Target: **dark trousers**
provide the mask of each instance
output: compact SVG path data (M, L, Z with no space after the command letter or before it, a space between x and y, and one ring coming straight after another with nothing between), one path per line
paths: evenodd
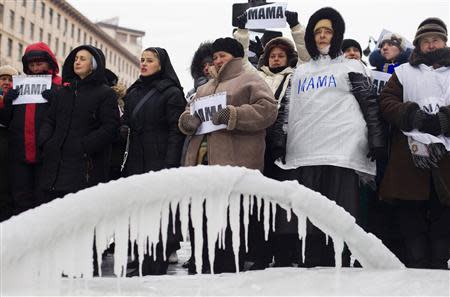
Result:
M10 159L9 169L11 182L11 189L14 206L14 214L18 214L39 205L39 202L42 198L42 193L38 186L38 173L40 169L40 164L28 164L21 160Z
M429 200L421 201L403 201L397 200L398 204L396 208L395 217L396 221L400 228L400 232L405 243L406 255L406 266L412 268L423 268L448 269L447 262L450 257L450 207L442 204L439 199L432 184L432 187Z
M13 214L13 203L10 191L10 181L8 169L8 132L6 128L0 126L0 222L9 219Z

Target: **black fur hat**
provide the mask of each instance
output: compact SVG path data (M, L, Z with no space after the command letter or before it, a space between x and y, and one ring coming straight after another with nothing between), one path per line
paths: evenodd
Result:
M203 67L206 62L212 62L213 51L212 50L212 42L208 41L201 43L200 45L194 54L191 64L190 69L191 75L195 81L197 79L200 77L204 76L203 71Z
M342 17L339 12L334 9L330 7L324 7L315 12L310 18L307 25L305 33L305 42L306 48L312 59L316 59L320 56L320 52L317 48L314 37L314 28L317 23L318 22L323 19L328 19L331 21L333 29L333 36L331 42L329 53L331 58L335 58L342 53L341 48L344 32L345 34L345 23Z
M342 51L345 52L348 48L353 47L357 48L362 56L362 49L360 45L356 40L352 39L344 39L342 43Z
M226 52L230 54L234 57L236 58L240 57L244 57L244 50L242 45L236 40L232 38L228 37L224 38L219 38L214 41L212 45L212 49L213 53L220 51L222 51Z

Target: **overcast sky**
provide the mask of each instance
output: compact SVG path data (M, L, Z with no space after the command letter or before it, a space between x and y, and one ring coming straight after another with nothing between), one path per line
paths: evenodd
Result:
M193 53L201 42L207 40L213 40L219 37L231 36L232 32L231 17L233 3L244 3L248 1L218 0L68 0L69 3L94 22L120 16L119 26L145 31L146 35L143 40L143 48L151 46L157 46L166 48L176 71L186 92L193 86L189 71L190 64ZM367 46L370 34L377 40L383 28L399 33L412 42L418 24L424 19L431 16L442 18L449 27L449 0L343 0L293 0L288 2L288 10L298 11L300 23L306 26L309 18L315 11L324 6L332 6L340 12L346 23L345 38L353 38L360 42L363 49ZM283 29L284 36L290 36L288 29Z

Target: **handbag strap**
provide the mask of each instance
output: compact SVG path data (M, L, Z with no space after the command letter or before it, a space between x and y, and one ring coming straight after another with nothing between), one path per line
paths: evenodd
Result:
M135 118L137 114L142 107L148 100L151 97L157 92L156 88L154 88L148 92L144 97L143 96L133 110L131 116L130 120L133 121Z

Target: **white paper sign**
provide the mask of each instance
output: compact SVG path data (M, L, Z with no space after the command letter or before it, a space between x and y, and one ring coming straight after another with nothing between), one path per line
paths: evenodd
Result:
M23 75L18 76L13 76L13 88L19 90L19 95L17 99L13 101L13 105L25 104L30 103L45 103L48 101L42 97L41 93L45 90L51 88L52 79L51 75L29 75L27 76Z
M226 107L226 92L222 92L215 94L199 98L192 102L190 113L192 114L196 113L201 118L202 123L197 130L196 135L200 135L223 129L224 129L228 126L223 124L217 125L212 124L212 117L217 111L222 109Z
M287 3L275 3L256 7L247 8L247 19L246 28L251 29L279 28L283 28L286 27L286 19L285 14Z
M377 95L379 95L384 87L386 85L392 74L387 73L374 70L372 70L372 75L374 88L376 89Z

